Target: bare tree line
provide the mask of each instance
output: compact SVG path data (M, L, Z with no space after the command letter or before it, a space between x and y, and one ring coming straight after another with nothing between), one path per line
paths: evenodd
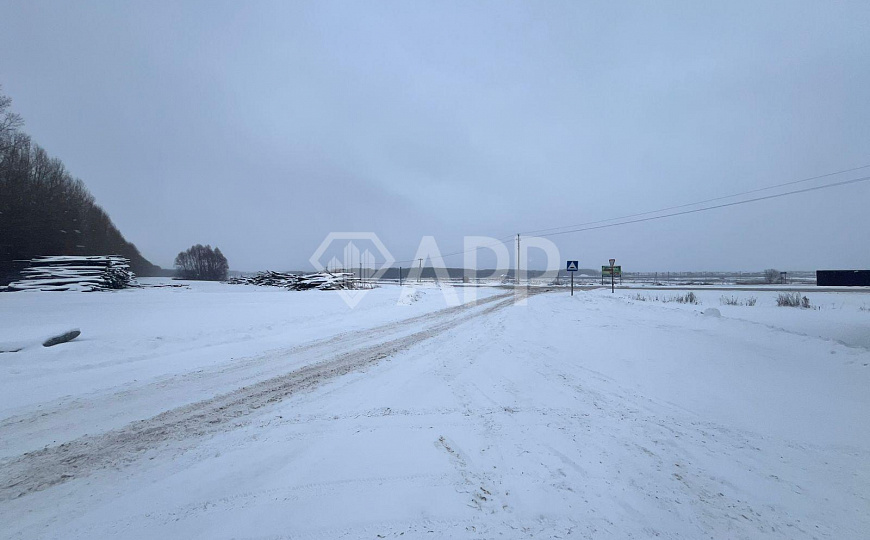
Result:
M16 262L44 255L89 255L118 254L130 259L132 268L138 275L152 275L159 269L144 258L133 244L127 242L106 213L96 202L81 180L73 177L58 158L53 158L20 129L23 124L22 118L9 110L11 99L0 94L0 280L12 274L17 266Z

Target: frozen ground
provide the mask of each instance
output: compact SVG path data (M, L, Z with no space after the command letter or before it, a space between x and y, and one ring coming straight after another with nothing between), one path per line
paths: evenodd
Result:
M351 311L334 292L295 293L252 287L194 283L191 289L152 289L114 293L20 293L0 295L0 348L10 343L29 346L0 356L0 536L35 538L442 538L867 538L870 534L870 295L848 293L806 294L819 310L775 307L775 293L702 291L700 306L637 300L638 290L538 293L519 306L505 289L478 289L479 303L446 309L438 289L377 288ZM77 341L47 349L32 344L49 333L78 326L84 332ZM755 307L719 305L721 295L758 298ZM639 291L646 296L668 297L680 291ZM702 314L712 306L721 316Z

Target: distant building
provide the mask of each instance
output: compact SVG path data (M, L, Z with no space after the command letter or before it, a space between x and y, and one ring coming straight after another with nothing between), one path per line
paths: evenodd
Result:
M870 287L870 270L817 270L816 275L817 286L865 286Z

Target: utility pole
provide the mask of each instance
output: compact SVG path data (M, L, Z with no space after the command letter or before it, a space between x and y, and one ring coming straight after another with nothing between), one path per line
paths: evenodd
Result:
M420 271L418 277L418 283L421 282L422 276L422 265L423 259L421 258L417 260L419 261L419 267Z
M401 287L402 285L402 268L400 265L399 270L399 283Z
M517 237L517 253L516 278L516 284L519 285L520 283L520 235L518 232Z

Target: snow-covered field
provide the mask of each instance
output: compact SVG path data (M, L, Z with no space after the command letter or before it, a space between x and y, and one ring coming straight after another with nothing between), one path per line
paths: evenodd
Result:
M521 306L506 289L477 288L478 302L447 308L439 290L429 285L406 290L388 286L371 291L355 309L348 309L337 293L195 283L188 288L160 288L101 293L13 293L0 295L0 349L24 347L21 352L0 354L0 538L526 538L870 538L870 293L806 293L815 309L776 307L775 292L697 291L700 306L660 301L683 291L567 291L534 294ZM48 349L38 345L44 337L76 327L83 331L78 340ZM758 299L755 306L720 305L722 296Z

